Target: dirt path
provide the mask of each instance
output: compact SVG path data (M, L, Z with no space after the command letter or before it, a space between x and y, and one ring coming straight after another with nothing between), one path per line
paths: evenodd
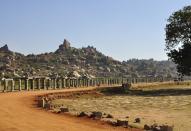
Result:
M127 131L127 129L121 128L115 128L105 124L98 122L92 121L85 119L80 119L78 118L65 115L59 115L48 112L41 109L36 108L34 100L35 96L38 95L46 93L53 92L68 91L68 89L64 89L66 90L50 91L38 91L20 92L0 93L0 131L80 131L78 130L85 131L111 131L115 130L119 131L123 130ZM83 89L79 89L70 89L70 91L73 90L81 90ZM89 89L94 89L92 88L88 88L84 89L83 90Z

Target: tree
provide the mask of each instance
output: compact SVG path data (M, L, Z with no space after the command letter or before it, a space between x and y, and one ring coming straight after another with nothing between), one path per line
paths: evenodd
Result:
M191 74L191 6L187 6L182 9L173 13L169 18L166 27L166 49L168 57L175 63L177 64L177 71L181 74L190 76Z

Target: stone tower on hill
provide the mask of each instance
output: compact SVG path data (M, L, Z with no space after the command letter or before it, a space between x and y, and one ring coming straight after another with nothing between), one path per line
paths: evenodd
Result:
M7 44L6 44L2 47L0 47L0 51L6 52L10 52L10 51Z
M71 45L69 41L65 39L64 40L63 45L62 43L56 51L58 54L58 52L62 52L66 50L70 49L71 46L69 45Z
M71 44L70 43L68 40L64 39L63 45L64 49L69 49Z

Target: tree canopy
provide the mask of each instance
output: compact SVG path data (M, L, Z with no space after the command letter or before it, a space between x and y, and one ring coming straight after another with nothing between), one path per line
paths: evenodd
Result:
M168 22L166 26L166 48L167 54L170 59L177 64L177 69L180 74L190 76L191 74L191 6L187 6L182 9L175 12L169 17Z

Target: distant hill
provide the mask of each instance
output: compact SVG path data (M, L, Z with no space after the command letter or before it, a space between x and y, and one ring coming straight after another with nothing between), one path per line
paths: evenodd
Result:
M8 77L11 76L69 76L74 77L85 76L94 77L92 76L98 77L102 77L106 76L113 77L117 76L118 77L147 77L145 76L154 77L160 76L169 77L176 77L176 67L174 63L170 61L156 61L152 59L147 60L143 60L133 59L121 62L103 54L95 48L91 46L84 48L79 49L71 46L70 42L65 39L63 43L59 47L56 51L48 53L38 54L39 55L30 54L26 56L20 53L13 52L9 50L8 46L6 45L0 48L0 69L1 75L3 74Z

